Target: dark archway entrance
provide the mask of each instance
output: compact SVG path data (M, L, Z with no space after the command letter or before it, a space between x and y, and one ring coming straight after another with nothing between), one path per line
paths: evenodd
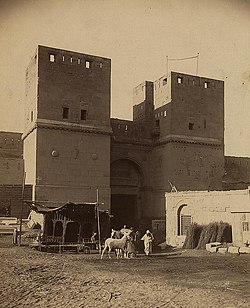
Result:
M123 225L127 225L128 227L137 225L137 195L117 194L115 194L111 196L111 212L113 216L111 219L111 222L112 228L117 229L121 229Z
M127 159L121 159L116 161L111 164L111 213L113 217L111 219L111 227L115 229L120 229L126 224L128 228L132 226L134 227L138 226L140 217L140 203L141 197L142 175L141 171L139 166L132 161Z

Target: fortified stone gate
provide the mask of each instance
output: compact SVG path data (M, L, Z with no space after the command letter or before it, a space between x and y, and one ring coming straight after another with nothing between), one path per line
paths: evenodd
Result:
M74 202L84 201L91 202L96 201L96 189L99 189L102 208L111 211L113 227L120 228L124 224L137 226L142 223L150 228L152 220L165 220L165 192L170 191L170 183L174 184L178 190L222 190L225 169L224 144L224 81L173 72L160 78L154 82L146 81L134 88L133 97L133 121L110 118L111 68L110 59L47 47L39 46L37 52L31 61L26 74L26 86L25 131L23 135L26 181L33 186L33 201Z
M142 188L144 184L143 174L140 167L136 163L131 160L127 159L120 159L111 163L111 214L114 216L111 218L112 226L113 228L120 229L125 223L129 226L138 226L141 219L142 205L141 206L142 194Z

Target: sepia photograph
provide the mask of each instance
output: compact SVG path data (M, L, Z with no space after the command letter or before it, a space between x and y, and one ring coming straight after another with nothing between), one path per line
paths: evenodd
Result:
M0 308L28 307L47 308L196 308L220 307L227 308L250 307L250 0L0 0L0 290Z

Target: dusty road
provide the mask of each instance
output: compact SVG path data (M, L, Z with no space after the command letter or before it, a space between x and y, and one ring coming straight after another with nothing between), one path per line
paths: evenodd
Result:
M185 251L179 253L148 257L142 255L135 259L125 260L108 259L100 260L98 255L74 254L60 254L40 252L27 247L17 247L4 243L0 240L0 269L1 273L0 288L0 307L7 307L141 307L145 308L155 307L250 307L250 255L244 255L240 256L209 254L204 251Z

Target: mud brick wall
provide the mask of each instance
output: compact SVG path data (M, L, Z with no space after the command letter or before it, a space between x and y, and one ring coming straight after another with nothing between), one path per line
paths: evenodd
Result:
M21 214L22 198L22 186L20 185L0 185L0 216L10 216L20 218ZM31 200L32 198L32 186L28 185L25 185L24 194L24 200ZM27 218L27 217L29 213L29 208L24 203L23 208L23 218Z

